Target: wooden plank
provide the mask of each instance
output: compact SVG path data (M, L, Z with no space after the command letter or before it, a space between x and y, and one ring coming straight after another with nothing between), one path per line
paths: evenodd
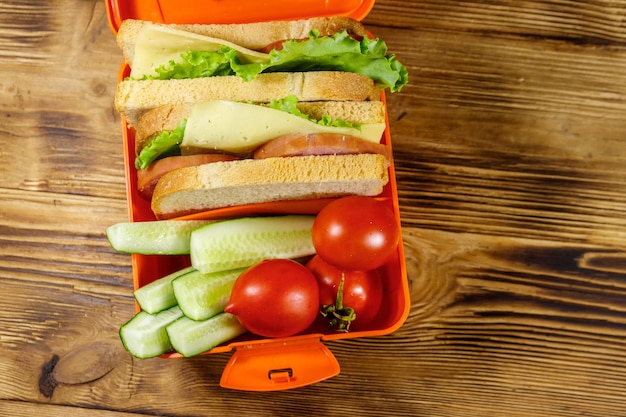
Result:
M12 164L1 164L0 169L4 186L28 190L97 195L106 193L107 197L125 198L124 171L120 122L112 107L112 94L114 94L115 77L109 77L90 86L94 81L87 78L83 81L76 81L72 73L64 68L48 73L46 83L35 87L30 80L37 77L38 69L24 70L10 65L6 70L0 71L0 76L11 81L0 93L0 103L11 103L9 108L4 111L2 128L3 136L3 159L12 157ZM62 106L59 102L58 92L64 90L68 94Z
M519 2L503 0L481 1L425 1L398 0L394 1L377 1L372 12L365 21L372 24L387 26L418 28L431 28L453 32L460 31L468 31L484 33L497 33L505 36L509 34L534 38L549 38L562 39L581 44L623 46L626 36L623 23L624 2L607 0L570 2L566 0L544 1L539 0Z
M82 408L67 406L36 403L27 403L15 401L0 400L0 415L4 415L16 417L30 417L35 415L41 417L55 417L63 415L70 415L73 417L135 417L145 415L140 413L128 413L108 410L89 408Z
M96 195L104 193L109 197L125 198L124 173L119 117L112 106L117 77L117 69L123 60L106 22L106 15L102 2L68 2L62 10L54 3L33 2L0 4L0 44L0 104L2 144L2 162L11 157L12 164L0 163L0 175L3 179L2 186L30 190Z
M399 58L416 64L410 68L409 85L399 94L389 96L390 121L395 147L414 143L415 139L437 142L441 145L456 146L462 145L516 152L523 150L531 155L553 153L557 157L577 159L592 163L597 159L609 159L620 163L624 158L623 137L617 132L622 125L625 105L620 93L626 86L626 78L621 70L626 64L625 54L599 47L591 49L563 42L508 39L475 34L455 33L444 36L439 32L429 31L407 32L382 30L385 39L398 40L394 48ZM591 147L592 139L601 141L602 146ZM580 88L568 88L573 82ZM598 67L606 68L600 74ZM417 34L412 40L409 33Z
M407 226L420 227L562 241L574 241L604 244L610 247L621 247L626 236L624 206L624 182L617 167L613 172L577 166L572 160L559 166L557 158L543 157L522 157L519 161L507 160L506 154L489 151L477 153L450 150L443 156L440 149L423 146L419 158L400 152L396 153L397 177L408 179L400 192L403 222Z

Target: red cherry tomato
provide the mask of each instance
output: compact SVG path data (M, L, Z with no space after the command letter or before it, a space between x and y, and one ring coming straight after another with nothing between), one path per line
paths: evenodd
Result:
M235 282L230 299L224 311L235 315L244 327L254 334L266 337L287 337L298 333L304 330L312 324L319 312L319 291L317 282L312 272L302 265L292 260L280 259L272 259L263 261L251 267L242 273Z
M401 231L393 213L385 204L370 197L358 196L350 196L335 200L323 208L316 217L312 231L313 243L318 255L331 264L343 270L369 270L377 268L385 263L396 249L399 242Z
M374 320L380 309L383 297L383 286L378 270L360 271L343 271L325 262L320 256L316 255L307 263L306 267L311 270L317 279L319 287L320 305L332 307L331 312L336 308L337 297L342 278L344 279L342 291L342 309L351 308L355 314L353 318L344 323L336 322L330 324L342 331L349 328L340 328L343 326L362 329ZM326 317L329 321L334 318L332 314Z

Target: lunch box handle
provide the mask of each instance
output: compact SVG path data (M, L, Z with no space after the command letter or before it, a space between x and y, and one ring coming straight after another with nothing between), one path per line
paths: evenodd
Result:
M285 339L270 343L242 345L238 346L226 366L221 377L220 385L225 388L250 391L275 391L300 387L316 383L336 375L341 371L338 362L332 353L320 340L319 336L293 339Z

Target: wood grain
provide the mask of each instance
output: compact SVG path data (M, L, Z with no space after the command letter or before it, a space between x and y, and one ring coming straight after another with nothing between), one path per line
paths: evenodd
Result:
M181 416L267 415L444 416L626 416L626 278L626 36L625 1L438 1L378 0L365 22L410 69L410 84L399 93L387 96L400 201L412 310L406 323L392 335L326 343L341 364L341 373L328 381L288 392L252 393L221 389L218 381L230 354L211 355L182 360L134 359L125 352L117 336L118 327L134 314L130 257L112 251L103 234L107 226L127 219L120 120L112 105L121 56L106 21L104 3L99 0L0 1L0 288L4 296L0 314L0 415Z

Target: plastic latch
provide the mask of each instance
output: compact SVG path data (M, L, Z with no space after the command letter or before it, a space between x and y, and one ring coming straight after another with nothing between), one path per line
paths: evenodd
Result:
M337 375L340 370L339 364L330 350L320 342L320 335L296 337L258 344L253 343L238 346L224 369L220 383L223 388L252 391L275 391L296 388L312 384Z

